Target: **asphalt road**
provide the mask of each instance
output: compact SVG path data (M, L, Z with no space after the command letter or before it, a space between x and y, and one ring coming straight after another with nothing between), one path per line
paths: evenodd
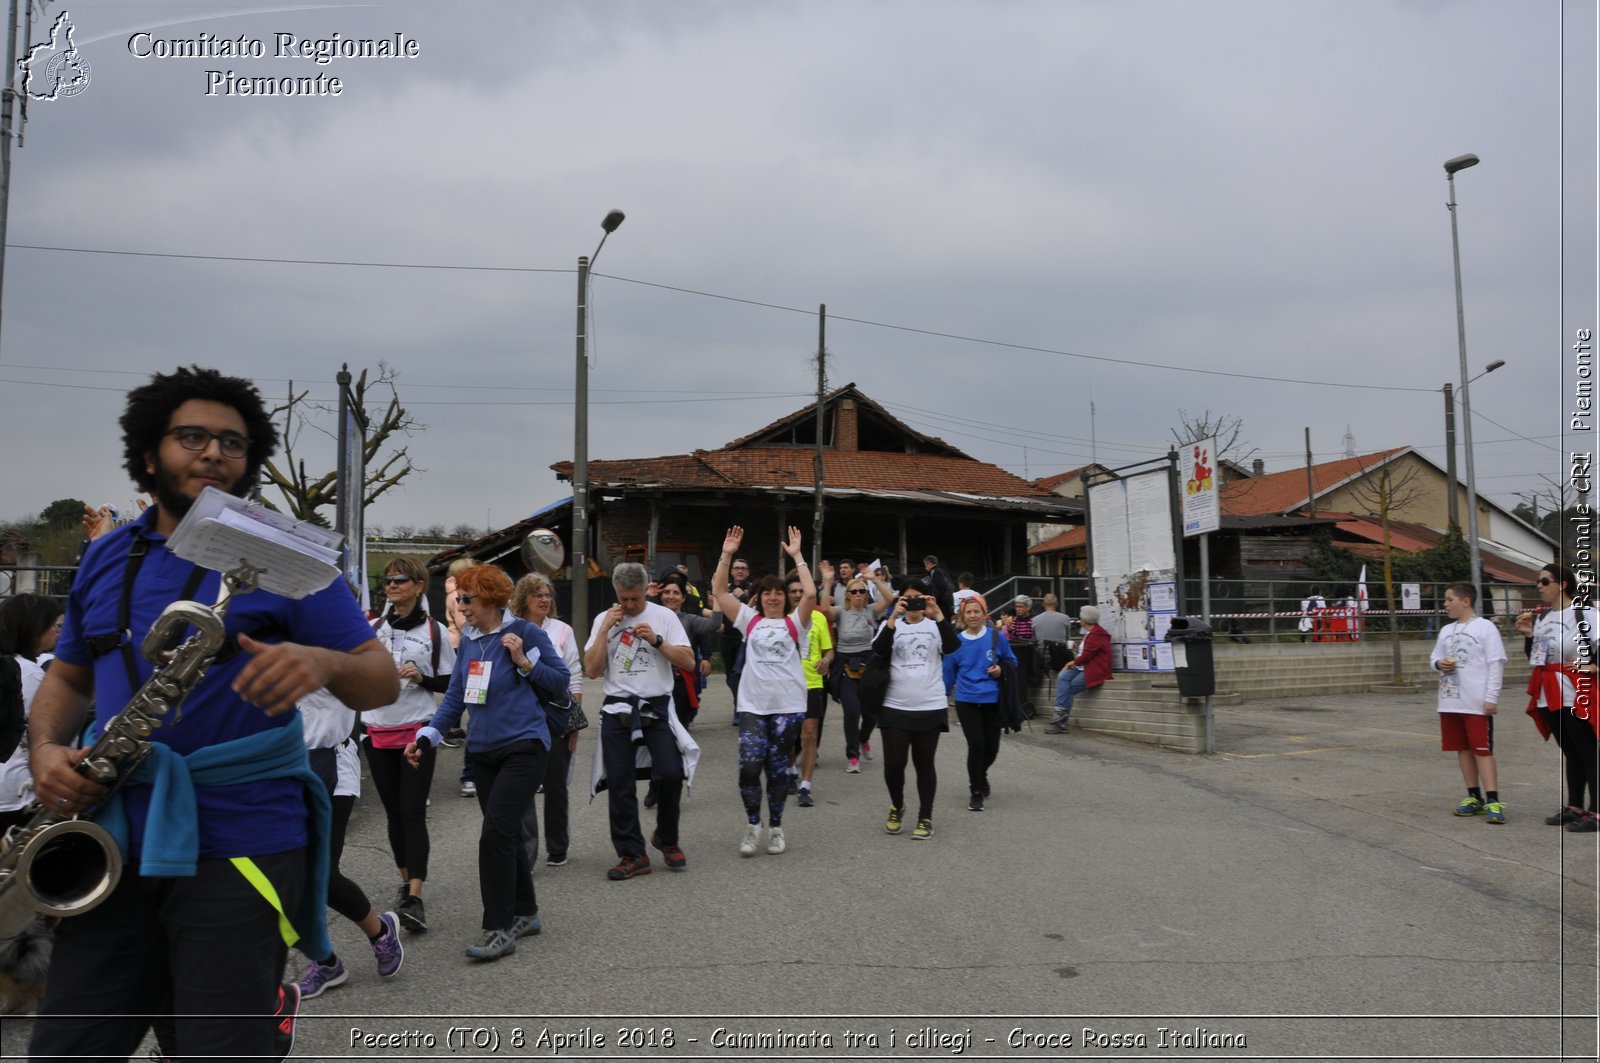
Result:
M611 883L605 800L585 804L593 730L581 742L569 864L535 873L545 932L497 963L473 963L461 952L480 926L475 860L479 813L453 786L460 752L446 751L434 787L428 934L408 936L405 966L395 979L379 980L360 932L336 919L334 938L351 981L306 1004L296 1055L308 1058L830 1059L901 1058L1595 1059L1597 835L1573 835L1541 823L1562 801L1560 759L1519 712L1508 712L1498 736L1506 826L1451 815L1462 792L1453 754L1440 753L1431 699L1424 695L1331 696L1248 704L1219 716L1217 756L1194 757L1080 733L1056 739L1038 729L1005 739L986 812L967 812L963 740L957 728L941 740L934 839L886 836L881 760L846 775L837 705L830 711L814 808L787 810L788 853L743 859L731 703L716 682L695 732L705 754L682 820L689 870ZM396 882L375 800L363 799L352 822L343 866L382 906ZM26 1022L5 1024L0 1051L17 1052Z

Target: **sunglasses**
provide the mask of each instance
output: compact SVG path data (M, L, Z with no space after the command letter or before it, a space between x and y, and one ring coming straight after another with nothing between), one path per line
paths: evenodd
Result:
M469 594L457 594L457 602L462 605L472 605L477 596Z
M846 592L850 595L866 595L867 591L864 589L851 589Z
M382 577L381 582L386 585L398 585L413 582L412 577L398 576Z
M1537 582L1539 586L1547 586L1552 584L1556 581L1546 577L1540 577Z

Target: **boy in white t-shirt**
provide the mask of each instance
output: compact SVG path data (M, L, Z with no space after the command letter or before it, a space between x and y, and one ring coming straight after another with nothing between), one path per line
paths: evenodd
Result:
M1493 755L1493 718L1497 711L1506 657L1501 635L1493 623L1474 614L1475 590L1471 583L1453 583L1444 594L1444 609L1454 622L1441 629L1429 663L1440 673L1438 706L1443 750L1456 752L1468 796L1453 810L1456 816L1485 815L1489 824L1504 824L1506 815L1498 793L1497 771Z

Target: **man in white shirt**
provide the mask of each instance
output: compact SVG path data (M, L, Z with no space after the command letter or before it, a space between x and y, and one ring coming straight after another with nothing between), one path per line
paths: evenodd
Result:
M648 575L642 564L622 563L612 573L618 602L595 618L584 656L585 673L591 678L604 677L600 753L609 803L611 837L620 862L606 873L615 882L651 872L639 819L636 783L638 745L649 749L650 777L657 796L657 828L650 842L661 852L669 871L686 870L686 858L678 844L680 801L686 775L683 744L696 749L672 711L673 668L694 669L694 651L676 613L646 599Z

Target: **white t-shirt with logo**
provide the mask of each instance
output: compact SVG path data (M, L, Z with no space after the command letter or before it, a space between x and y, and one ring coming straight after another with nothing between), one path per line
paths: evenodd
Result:
M946 709L947 697L943 682L942 639L938 624L927 618L912 624L903 618L895 623L890 678L884 702L885 707L909 711L942 711Z
M1580 660L1579 644L1580 632L1575 607L1570 606L1559 610L1551 610L1537 620L1533 630L1529 664L1534 667L1549 663L1577 664ZM1543 708L1560 708L1573 705L1576 695L1576 689L1569 676L1563 674L1558 677L1562 691L1562 706L1549 706L1541 684L1536 705ZM1589 634L1592 638L1596 615L1593 610L1585 609L1585 619L1590 626Z
M1449 623L1440 632L1429 662L1437 669L1438 662L1447 657L1457 660L1454 672L1439 672L1438 712L1484 715L1484 703L1499 703L1504 668L1507 657L1499 631L1492 622L1482 617L1473 617L1470 621Z
M758 615L751 605L741 605L733 625L744 637L744 660L738 688L737 711L761 715L805 713L807 705L807 687L802 660L803 651L810 639L809 625L800 625L798 609L786 618L756 620ZM792 624L799 641L789 633Z
M618 695L649 698L673 694L672 666L665 656L647 641L633 636L633 628L647 623L666 645L689 647L690 642L677 614L655 603L647 602L638 616L625 616L607 632L607 659L603 690L606 698ZM594 620L584 654L594 647L606 615L603 611ZM604 706L602 711L621 713L633 711L630 706L618 703Z

